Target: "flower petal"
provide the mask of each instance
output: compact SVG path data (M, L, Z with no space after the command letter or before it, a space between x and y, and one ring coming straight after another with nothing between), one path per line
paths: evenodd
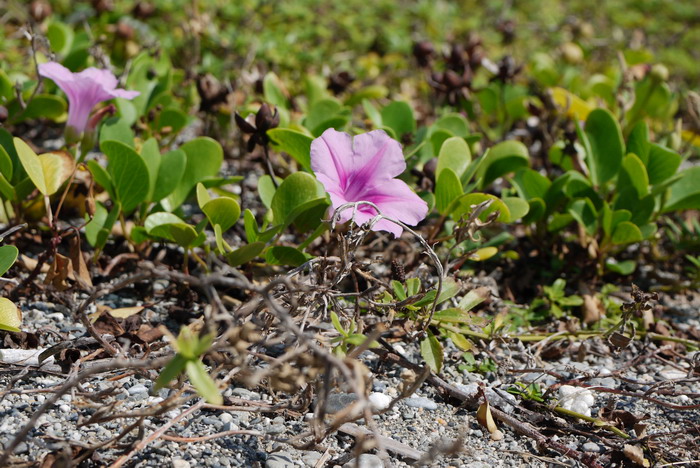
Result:
M370 177L373 179L389 179L400 175L407 168L400 143L387 135L383 130L375 130L355 136L353 142L353 164L352 168L356 174L356 179L363 179Z
M406 183L398 179L393 179L375 187L367 194L367 200L372 202L379 207L382 214L390 218L396 219L408 225L412 226L416 225L426 217L428 212L428 208L427 203L414 193ZM398 237L402 230L398 225L385 220L381 220L374 226L373 230L386 230L393 233Z
M59 63L53 62L39 64L38 71L41 76L51 79L67 94L66 87L70 87L74 82L74 74L68 69Z
M352 151L352 138L346 133L337 131L329 127L319 138L316 138L311 145L311 165L312 169L317 176L323 174L329 181L333 181L340 187L345 187L347 182L349 172L352 167L353 152ZM327 186L325 190L330 190Z

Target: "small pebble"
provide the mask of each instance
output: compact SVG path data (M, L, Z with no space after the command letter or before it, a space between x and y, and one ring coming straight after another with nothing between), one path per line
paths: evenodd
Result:
M362 468L384 468L384 462L377 455L369 454L361 454L357 459L353 459L343 465L343 468L353 468L357 467Z
M407 406L414 408L422 408L428 410L435 410L439 407L436 402L428 398L424 397L411 397L403 400Z

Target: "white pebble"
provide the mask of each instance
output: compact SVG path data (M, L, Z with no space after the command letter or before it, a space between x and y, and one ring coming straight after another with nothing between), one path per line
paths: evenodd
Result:
M382 411L388 408L393 398L383 393L377 392L372 392L368 398L374 410L378 411Z

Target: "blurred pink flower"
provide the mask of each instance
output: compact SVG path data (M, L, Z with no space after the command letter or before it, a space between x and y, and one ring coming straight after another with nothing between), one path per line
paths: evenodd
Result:
M364 201L372 202L377 206L383 215L403 222L408 225L416 225L427 216L428 209L427 204L411 190L405 182L395 178L405 170L406 165L400 144L380 129L352 137L346 133L330 128L311 143L311 166L317 177L330 195L333 211L345 203ZM354 220L359 226L372 219L377 214L375 209L368 205L359 205L355 213ZM399 237L403 230L400 226L385 219L380 219L371 229L387 231ZM341 222L348 221L352 215L352 207L342 211Z
M86 130L91 111L98 103L115 98L133 99L141 93L137 91L130 91L116 88L119 80L109 71L91 67L77 73L73 73L61 64L54 62L39 64L39 74L54 81L58 86L68 97L69 106L67 126L79 135Z

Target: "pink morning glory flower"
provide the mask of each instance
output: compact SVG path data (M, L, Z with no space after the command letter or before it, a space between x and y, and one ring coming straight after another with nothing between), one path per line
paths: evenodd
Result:
M98 103L115 98L133 99L141 93L137 91L132 91L116 88L119 80L109 71L91 67L77 73L73 73L61 64L54 62L39 64L39 74L54 81L58 86L68 97L69 105L67 126L79 135L87 129L91 111Z
M417 224L426 217L428 210L427 204L411 190L405 182L395 178L405 170L406 164L399 142L391 138L383 130L377 130L352 137L346 133L330 128L311 143L311 166L316 176L330 196L333 210L347 203L365 201L374 203L383 215L413 226ZM366 223L378 214L371 205L359 205L355 212L354 221L359 225ZM403 229L398 225L385 219L381 219L371 227L376 231L381 230L391 232L396 237L400 236ZM352 215L352 207L342 212L341 222L348 221Z

